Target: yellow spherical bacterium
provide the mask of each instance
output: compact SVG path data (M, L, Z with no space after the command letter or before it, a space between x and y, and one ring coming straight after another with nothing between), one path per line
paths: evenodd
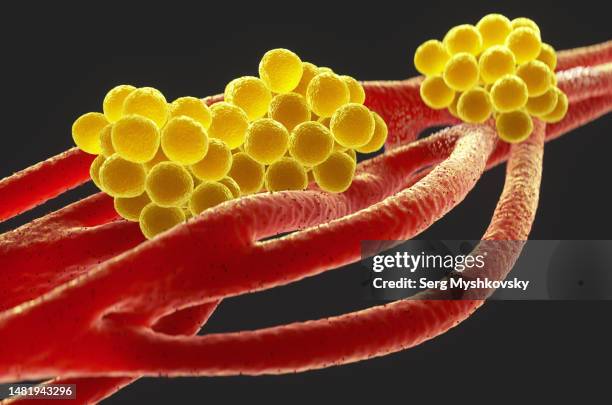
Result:
M527 86L522 79L515 75L506 75L495 82L491 88L490 94L493 106L497 112L507 112L524 107L528 99L528 93Z
M146 171L150 171L155 165L161 162L169 160L167 156L163 152L162 148L158 148L158 150L154 157L150 160L142 164L145 167Z
M434 39L426 41L419 46L415 52L414 57L414 65L418 72L427 76L438 75L442 73L447 62L450 58L450 55L442 42Z
M362 153L371 153L379 150L385 143L387 139L388 133L388 128L385 122L379 114L373 111L372 110L372 114L375 122L375 126L373 135L370 141L366 144L360 147L356 148L356 151Z
M330 129L335 140L342 145L348 148L357 148L365 145L371 140L374 133L375 121L373 116L368 108L360 104L350 103L339 108L332 116L330 123Z
M115 122L121 118L123 109L123 105L125 98L135 90L136 90L136 87L129 85L118 85L109 91L106 95L103 101L103 111L105 115L109 122Z
M185 204L188 200L194 188L194 181L190 173L184 167L177 163L173 162L161 162L154 166L147 175L145 185L146 191L152 201L156 204L163 207L179 207Z
M421 84L419 91L422 99L426 105L433 109L442 109L449 106L455 96L455 91L449 87L441 76L428 76Z
M321 163L327 159L332 152L334 145L334 139L330 130L319 122L309 121L298 125L291 133L289 141L289 149L290 155L294 158L301 164L305 166L314 166Z
M295 159L288 157L284 157L269 166L266 171L265 178L265 185L267 190L272 192L276 191L293 190L304 190L308 184L306 171L302 165Z
M295 93L287 93L285 94L277 94L272 100L269 107L269 117L281 123L289 131L299 124L311 120L311 113L305 99L302 95Z
M561 121L565 116L567 112L568 108L568 100L567 95L560 90L555 88L558 93L558 97L557 102L553 110L549 113L540 117L544 121L548 123L555 123Z
M487 91L480 87L475 87L461 94L458 100L457 107L457 113L460 119L469 123L483 123L489 118L493 110L490 94Z
M151 119L137 115L126 115L113 124L111 135L112 146L118 155L127 160L138 163L143 163L153 159L160 145L160 135L158 127Z
M545 63L550 69L553 73L555 71L557 63L557 58L555 49L550 45L546 43L542 43L540 52L537 59Z
M541 38L541 33L538 25L532 20L528 18L524 17L519 17L517 18L516 18L511 21L512 29L524 28L528 28L531 29L537 34L538 38Z
M124 198L118 197L114 198L114 207L117 213L123 218L129 221L138 222L141 213L145 206L148 205L151 201L146 192L145 192L140 195L135 197L128 198Z
M189 201L189 207L191 212L194 216L199 214L205 210L220 204L226 201L233 199L232 191L222 183L211 181L205 181L196 187Z
M459 53L465 52L475 56L481 52L483 44L482 36L481 35L477 28L469 24L463 24L453 27L448 31L443 40L444 45L449 53L452 55Z
M203 126L192 118L185 116L180 116L171 119L163 129L161 137L161 147L165 155L172 161L185 165L193 164L201 160L207 154L209 143L208 136Z
M259 67L259 76L271 91L277 93L287 93L295 89L300 82L303 72L303 67L302 62L298 55L287 49L279 48L266 52L260 62Z
M112 144L112 138L111 134L112 132L113 124L109 124L102 129L99 136L101 153L103 155L106 157L109 157L116 152Z
M349 89L350 97L350 102L353 103L364 104L366 96L365 91L363 87L357 80L350 76L344 75L339 77L344 80L347 85Z
M225 142L231 150L243 145L249 122L246 113L240 108L226 102L220 102L212 105L211 108L212 119L211 124L208 130L208 136L219 139Z
M145 188L145 183L146 173L143 165L123 159L118 154L114 154L105 160L101 166L99 172L99 177L101 189L112 197L135 197L141 194Z
M100 169L102 165L106 159L106 157L102 155L98 155L93 161L90 167L89 174L90 172L90 177L94 183L98 188L98 189L102 190L102 188L99 175L100 173Z
M329 117L340 107L350 101L350 91L345 81L340 77L333 73L320 73L312 79L307 89L306 96L307 102L311 110L319 117Z
M185 215L182 208L174 207L163 207L159 206L154 203L150 203L142 209L139 219L139 225L143 234L147 239L151 239L157 235L164 232L185 221Z
M235 180L228 176L227 176L217 181L220 183L224 185L229 189L232 194L233 198L237 198L240 197L241 193L240 188L238 184Z
M317 184L322 190L334 193L338 193L347 190L350 186L355 172L356 162L347 154L343 152L333 152L324 162L312 168L315 180Z
M496 127L499 137L503 140L510 143L518 143L523 141L529 137L533 130L533 124L532 119L526 111L522 110L516 110L514 111L501 113L496 116Z
M198 179L208 181L217 181L226 176L230 169L232 164L232 154L230 148L222 141L214 138L209 140L208 152L203 159L190 166L191 171Z
M306 96L306 92L308 85L312 79L319 73L319 68L315 65L311 63L307 62L302 62L303 71L302 76L298 85L292 92L297 93L305 97Z
M555 87L551 87L550 89L543 94L537 97L530 97L526 104L526 109L529 114L536 116L542 116L551 113L554 109L557 104L559 94L559 90Z
M446 65L443 74L443 78L446 84L452 89L456 91L464 91L476 85L479 79L479 70L478 63L475 57L468 53L463 52L453 55Z
M503 44L507 36L509 35L513 28L510 20L506 17L500 14L492 13L494 14L489 14L480 19L476 26L481 35L483 43L483 49L485 49L495 45L499 45Z
M250 121L263 117L267 112L272 96L270 91L262 80L256 77L250 76L245 76L232 80L226 87L224 94L225 101L241 108L247 115Z
M521 27L514 29L506 39L505 45L512 51L518 64L522 64L528 62L537 58L541 50L541 41L537 33L533 29L525 27Z
M208 129L211 123L212 118L210 109L202 100L195 97L186 96L178 98L171 103L169 107L169 119L181 116L187 116L197 121L206 129Z
M264 166L256 161L244 152L240 152L233 155L232 167L230 170L229 175L238 185L242 195L247 195L260 191L264 183L264 178L265 170Z
M521 65L517 68L516 75L522 79L527 86L529 97L536 97L542 95L552 87L554 82L553 74L549 67L544 62L536 60L534 60Z
M516 69L516 61L514 55L507 47L500 45L494 45L483 52L479 59L479 68L481 77L486 84L492 83L503 76L509 74L514 74Z
M123 103L122 116L134 114L148 118L154 121L159 128L162 128L165 124L169 115L169 106L164 96L159 90L149 87L142 87L134 90L126 97Z
M288 148L289 138L289 133L283 125L273 119L267 118L263 118L252 122L248 128L245 140L244 149L247 154L256 161L261 164L267 165L272 163L284 156Z
M100 137L100 133L109 123L109 122L103 113L91 112L82 115L72 124L72 137L77 147L83 151L92 154L101 154Z

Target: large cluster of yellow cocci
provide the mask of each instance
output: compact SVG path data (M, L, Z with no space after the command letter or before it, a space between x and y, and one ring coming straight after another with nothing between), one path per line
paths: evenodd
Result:
M274 49L264 55L259 65L259 77L247 76L234 79L225 87L224 100L208 106L196 97L180 97L169 104L161 92L153 88L121 85L109 91L103 100L103 113L91 112L81 116L73 123L72 136L77 146L85 152L98 155L91 166L90 173L95 184L104 192L113 197L116 210L125 219L139 222L144 235L150 238L211 207L231 199L261 191L303 190L312 179L326 192L343 192L350 186L355 172L356 152L369 153L381 148L387 138L387 127L382 118L364 106L365 94L363 87L353 77L337 75L330 69L304 62L294 53L285 49Z
M428 40L418 47L414 56L414 63L417 70L426 76L420 87L421 97L428 106L435 109L448 109L451 114L465 122L482 123L494 115L498 135L505 141L515 143L525 140L533 130L532 116L550 123L558 122L565 116L568 106L567 96L556 86L556 53L552 46L542 42L540 30L536 23L530 19L521 17L511 21L502 14L488 14L475 25L464 24L451 28L442 40Z

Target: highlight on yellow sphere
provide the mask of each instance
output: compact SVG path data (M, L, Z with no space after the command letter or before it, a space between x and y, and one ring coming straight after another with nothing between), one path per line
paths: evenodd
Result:
M106 95L103 101L103 111L105 115L109 122L115 122L120 119L122 115L123 105L125 99L132 91L136 90L136 87L129 85L118 85L109 91Z
M289 131L299 124L311 120L311 113L306 102L306 100L302 95L295 93L287 93L285 94L277 94L272 100L269 107L269 117L279 122Z
M143 165L123 159L118 154L114 154L105 160L102 164L99 171L100 188L112 197L135 197L141 194L145 188L145 183L146 173Z
M417 48L414 55L414 65L418 72L427 76L438 75L442 73L446 64L450 58L450 55L441 41L431 39L426 41Z
M431 108L436 109L442 109L448 107L452 102L455 95L455 91L449 87L441 76L428 76L422 83L420 87L420 95L425 104Z
M496 116L496 127L499 137L503 140L510 143L518 143L523 141L529 137L533 130L533 121L529 114L523 110L516 110L514 111L501 113Z
M366 98L365 91L362 85L357 80L350 76L344 75L339 77L344 80L347 85L349 89L350 97L350 102L353 103L363 104Z
M513 28L510 20L506 17L500 14L492 13L494 14L489 14L480 19L476 26L481 35L483 43L483 48L485 49L492 46L504 44L506 37L509 35Z
M218 102L211 106L212 121L208 131L209 137L220 139L226 143L231 150L243 145L249 123L246 113L240 108L226 102Z
M100 144L101 154L107 157L109 157L116 152L112 144L112 137L111 135L113 124L108 124L101 130L99 136L100 140Z
M528 28L531 29L537 34L538 38L541 38L541 33L538 25L532 20L528 18L524 17L519 17L517 18L516 18L511 21L512 29L524 28Z
M360 147L356 148L356 151L363 153L371 153L379 150L385 143L387 139L388 133L388 128L385 122L379 114L373 111L372 110L372 115L374 119L375 125L374 132L372 137L370 141L366 144Z
M180 116L171 119L163 129L161 137L161 147L165 155L172 161L185 165L193 164L203 159L207 153L209 144L208 136L204 127L192 118L185 116Z
M134 114L148 118L154 121L159 128L162 128L165 124L169 115L169 106L164 96L159 90L149 87L142 87L134 90L126 97L123 103L122 116Z
M360 104L350 103L339 108L332 116L330 123L330 129L335 140L340 144L348 148L356 148L366 145L373 137L375 125L375 121L373 116L368 108Z
M318 74L325 73L334 73L334 72L331 68L327 67L318 67Z
M244 149L247 154L256 161L261 164L267 165L272 163L284 156L288 148L289 140L289 133L283 125L273 119L267 118L262 118L251 123L248 128L245 140Z
M101 154L100 137L100 133L109 123L104 114L95 112L89 112L76 119L72 126L72 137L77 147L83 151L92 154Z
M140 195L135 197L129 198L124 198L118 197L114 198L114 207L117 213L123 218L129 221L138 222L141 213L145 206L147 206L151 201L146 192L145 192Z
M100 169L102 165L106 159L106 157L102 155L98 155L93 161L91 165L90 166L90 171L89 171L91 179L98 188L98 189L102 190L102 188L99 175L100 173Z
M487 91L480 87L475 87L461 94L458 100L457 107L457 113L460 119L469 123L482 123L489 118L493 110L490 94Z
M220 183L224 185L229 189L232 194L233 198L237 198L240 197L241 193L240 188L238 184L235 180L228 176L225 177L219 180L219 184Z
M312 79L307 89L306 96L307 102L311 110L319 117L329 117L340 107L350 101L350 91L345 81L340 77L333 73L320 73Z
M476 85L479 79L479 70L478 63L475 57L468 53L463 52L453 55L446 65L443 74L444 81L450 88L456 91L464 91Z
M334 139L330 130L319 122L309 121L298 125L291 133L289 141L289 151L291 156L304 166L314 166L321 163L327 159L332 152L334 145Z
M443 40L444 45L449 53L452 55L465 52L475 56L481 52L483 45L483 39L478 29L472 25L468 24L463 24L451 28L445 36Z
M139 225L143 234L147 239L151 239L157 235L166 231L185 221L185 215L182 208L176 207L163 207L159 206L154 203L151 203L143 208L139 220Z
M225 177L231 168L232 162L232 154L230 148L222 141L214 138L209 140L208 152L203 159L190 166L191 171L198 179L208 181L217 181Z
M540 52L537 59L545 63L553 73L555 71L557 64L557 58L555 49L550 45L546 43L542 43Z
M186 168L176 162L160 162L150 170L146 177L145 189L151 200L156 204L163 207L179 207L187 203L194 188L194 181L191 175Z
M497 112L506 112L519 109L526 105L528 98L528 93L527 86L522 79L515 75L506 75L495 82L491 88L490 94L493 106Z
M111 136L112 146L118 155L127 160L138 163L143 163L153 159L160 145L160 133L158 127L151 119L137 115L126 115L113 124L111 131Z
M264 166L256 161L244 152L240 152L233 155L232 167L230 170L229 175L238 185L240 189L241 195L246 195L255 193L260 191L264 183L264 178L265 170Z
M205 181L196 187L189 201L189 207L191 212L194 216L199 214L205 210L230 200L234 198L230 189L221 183L213 181Z
M147 172L149 171L157 164L164 161L169 161L168 157L163 152L162 148L158 148L158 150L154 157L150 160L144 163L143 164Z
M356 163L349 155L343 152L333 152L324 162L312 168L315 181L320 188L325 191L335 193L339 193L347 190L350 186L355 173Z
M537 116L542 116L551 113L554 109L557 104L558 99L560 91L556 87L552 87L543 94L537 97L530 97L527 102L526 107L527 112L532 115Z
M516 75L522 79L527 86L529 97L537 97L543 94L553 86L554 80L553 74L549 67L543 62L536 60L534 60L521 65L517 68Z
M525 27L520 27L513 30L507 38L505 44L514 54L518 64L522 64L528 62L537 58L541 50L541 41L538 34L533 29Z
M548 123L555 123L561 121L565 116L567 112L568 108L568 100L567 95L560 90L555 88L557 90L558 96L557 102L553 110L549 113L540 117L544 121Z
M310 82L319 72L319 68L315 65L309 62L302 62L303 71L302 76L298 85L292 92L297 93L305 97L307 88Z
M280 48L269 51L265 53L259 64L259 76L271 91L277 93L287 93L295 89L300 82L303 72L303 67L302 62L298 55L287 49Z
M284 157L269 166L266 171L265 178L265 185L267 190L272 192L276 191L293 190L304 190L308 184L306 171L302 165L295 159L288 157Z
M247 115L250 121L263 117L267 112L272 98L272 94L261 79L251 76L245 76L232 80L226 87L224 94L224 100L241 108Z
M178 98L171 103L169 107L170 112L169 119L181 116L186 116L191 118L198 122L206 129L208 129L211 123L212 117L210 109L202 100L195 97L186 96Z
M516 61L513 53L506 47L502 45L494 45L484 51L479 59L479 68L481 77L486 84L494 83L498 79L508 74L514 74L516 69Z

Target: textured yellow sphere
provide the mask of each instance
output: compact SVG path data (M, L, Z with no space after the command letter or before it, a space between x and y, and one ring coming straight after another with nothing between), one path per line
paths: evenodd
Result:
M357 158L356 151L353 149L347 149L347 150L343 152L348 155L353 161L357 162Z
M373 135L370 141L366 144L355 149L361 153L371 153L379 150L385 143L387 139L388 133L388 128L385 122L379 114L373 111L372 110L372 114L375 122L375 126Z
M123 103L122 116L134 114L148 118L154 121L159 128L162 128L165 124L169 115L169 107L164 96L159 90L149 87L143 87L132 91L125 99Z
M546 43L542 43L541 49L537 59L545 63L553 73L555 71L557 64L557 58L555 49L550 45Z
M161 162L154 166L147 175L145 186L146 191L152 201L156 204L163 207L179 207L185 204L188 200L194 188L194 182L190 173L182 165L172 162Z
M238 185L242 195L252 194L260 191L264 183L264 178L265 170L264 166L256 161L244 152L240 152L233 155L232 167L230 170L229 175Z
M249 156L259 163L266 165L273 163L285 155L288 148L289 138L289 133L283 125L272 119L264 118L252 122L249 126L245 140L244 149Z
M320 117L329 117L340 107L350 101L350 91L344 80L334 73L320 73L312 79L307 89L306 98L309 106L312 111Z
M445 36L443 42L448 52L452 55L465 52L475 56L481 52L483 44L482 36L481 35L477 28L469 24L463 24L451 28Z
M94 160L91 165L90 168L90 176L95 185L101 190L102 190L102 188L99 175L100 173L100 169L102 165L106 159L106 157L102 155L98 155Z
M350 97L350 102L353 103L364 104L366 96L365 91L362 85L357 80L350 76L344 75L339 77L346 83L349 89Z
M357 148L365 145L371 140L374 133L375 123L374 118L369 109L361 104L350 103L341 107L334 113L330 122L330 129L335 140L340 144L348 148Z
M139 220L139 225L143 234L147 239L151 239L157 235L166 231L185 221L185 215L183 209L176 207L163 207L159 206L154 203L151 203L143 208Z
M142 164L131 162L120 157L118 154L114 154L105 160L101 166L99 172L100 188L112 197L135 197L143 193L145 186L146 173Z
M288 157L284 157L269 166L266 171L265 178L265 185L267 190L272 192L276 191L291 190L302 190L306 188L307 184L307 176L306 171L302 165L295 159Z
M558 97L560 91L556 87L552 87L543 94L537 97L533 97L529 98L526 105L526 109L529 114L536 116L542 116L551 113L554 109L557 104Z
M496 126L499 137L503 140L510 143L518 143L527 139L533 130L533 124L532 119L528 113L522 110L515 110L517 111L506 112L498 114L496 118Z
M227 176L218 181L229 189L232 194L233 198L237 198L240 197L241 193L240 188L238 184L235 180L230 177Z
M172 161L185 165L193 164L203 159L208 150L208 136L204 127L192 118L185 116L180 116L171 119L163 129L161 137L161 147L165 155Z
M292 92L297 93L305 97L307 88L310 82L319 72L319 68L315 65L311 63L307 62L302 62L303 71L302 76L298 85Z
M137 115L126 115L112 125L111 136L112 146L118 155L127 160L138 163L143 163L153 159L160 145L160 135L159 130L155 123L150 119Z
M542 120L548 123L555 123L561 121L565 116L567 112L568 108L568 100L567 95L560 90L555 88L557 92L558 96L557 102L553 110L549 113L540 117Z
M263 117L267 112L272 98L272 94L261 79L251 76L246 76L232 80L225 89L224 96L225 101L241 108L247 115L250 121Z
M420 95L425 104L431 108L436 109L442 109L449 106L455 96L455 91L449 87L441 76L428 76L421 84L419 91L420 91Z
M554 84L554 79L553 74L549 67L544 62L536 60L534 60L519 66L515 74L522 79L527 86L529 97L537 97L543 94L551 88Z
M302 95L295 93L288 93L286 94L277 94L272 100L269 107L269 117L279 122L289 131L299 124L311 120L311 113L305 99Z
M483 52L479 60L479 67L481 77L486 84L489 84L508 74L514 74L516 69L516 61L514 55L507 47L500 45L494 45Z
M109 124L102 129L99 136L100 140L100 144L101 154L107 157L109 157L116 152L112 144L112 138L111 134L112 132L113 124Z
M72 125L72 137L77 147L83 151L92 154L101 154L100 137L100 133L109 123L104 114L94 112L90 112L79 117Z
M295 89L300 82L303 72L303 67L302 62L298 55L287 49L280 48L271 50L265 53L259 65L259 75L266 85L272 92L279 93L287 93Z
M313 168L313 172L316 183L322 190L334 193L338 193L347 190L350 186L355 173L356 163L351 156L343 152L333 152L328 159Z
M492 46L504 44L506 38L513 29L510 20L506 17L500 14L489 14L480 19L476 26L481 35L483 43L483 48L485 49Z
M532 20L528 18L524 17L519 17L512 20L511 23L513 30L515 29L522 28L527 28L531 29L537 34L538 38L541 38L541 33L538 25Z
M520 27L513 30L507 38L505 44L514 54L518 64L522 64L528 62L537 58L541 50L541 41L538 34L533 29L525 27Z
M495 82L492 87L490 94L493 105L496 111L503 112L507 112L524 107L528 99L528 92L526 84L517 75L507 75Z
M208 130L209 137L220 139L226 143L231 150L243 145L249 123L247 115L241 108L225 102L220 102L212 105L211 108L212 119L211 124Z
M194 216L199 214L205 210L230 200L234 198L230 189L220 182L206 181L197 186L190 199L189 204L190 211Z
M109 91L106 95L103 101L103 111L105 115L109 122L116 122L122 117L123 105L125 98L135 90L136 90L136 87L129 85L118 85Z
M483 123L489 118L493 110L490 94L487 91L480 87L475 87L461 94L458 100L457 107L457 113L460 119L469 123Z
M479 69L477 59L472 55L464 52L453 55L446 65L443 75L445 83L452 89L456 91L464 91L476 85L479 79Z
M203 159L190 166L191 171L198 179L208 181L217 181L225 177L231 168L232 162L232 154L230 148L222 141L214 138L209 141L208 151Z
M143 164L147 172L149 171L157 164L164 161L169 161L168 157L163 152L162 148L158 148L158 150L155 156L150 160L144 163Z
M301 124L294 128L291 134L289 142L289 149L290 155L294 158L301 164L305 166L314 166L321 163L327 159L332 152L334 145L334 139L330 130L319 122L309 121Z
M458 100L462 93L458 92L456 92L454 97L452 101L448 106L448 110L451 115L456 118L460 118L458 117L457 106Z
M145 206L147 206L151 201L146 192L136 197L128 198L119 198L121 197L114 198L114 207L118 214L123 218L129 221L138 222L141 213Z
M446 64L450 58L450 55L441 41L435 40L428 40L419 46L415 52L414 59L414 64L418 72L427 76L438 75L442 73Z
M192 118L202 125L206 129L208 129L211 123L212 117L209 107L200 99L188 96L178 98L171 103L169 107L170 112L169 119L174 117L185 116Z

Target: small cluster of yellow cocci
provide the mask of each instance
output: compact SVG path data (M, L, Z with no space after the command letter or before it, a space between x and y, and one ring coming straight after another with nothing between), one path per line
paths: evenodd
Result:
M125 219L139 222L144 236L150 238L211 207L231 199L261 191L301 190L306 188L310 177L326 192L342 192L350 186L355 172L356 151L367 153L380 149L387 138L387 127L381 117L364 106L365 91L353 77L336 75L332 70L301 61L297 55L287 49L274 49L264 55L259 66L259 77L247 76L233 80L225 87L224 100L208 107L200 98L181 97L168 104L163 94L154 88L120 85L109 91L103 100L103 113L92 112L82 115L73 123L72 136L77 146L85 152L98 155L90 167L91 178L102 191L113 197L116 210Z
M442 41L428 40L418 47L414 56L415 68L426 77L420 87L421 98L430 107L436 109L447 108L452 115L467 123L482 123L494 115L498 134L502 140L513 143L524 141L533 130L532 115L548 123L558 122L565 116L568 106L567 96L556 86L556 53L552 46L542 42L540 30L536 23L530 19L522 17L511 21L501 14L488 14L475 25L463 24L450 29Z

